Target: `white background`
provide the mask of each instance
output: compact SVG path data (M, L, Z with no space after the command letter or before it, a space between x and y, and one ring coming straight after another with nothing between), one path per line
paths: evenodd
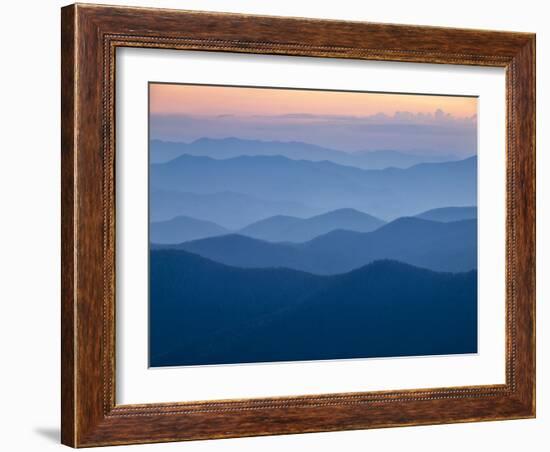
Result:
M502 384L505 377L505 297L504 282L505 266L505 76L502 68L355 61L258 55L243 55L131 48L117 50L116 148L117 200L117 403L123 404L223 399L435 387ZM148 112L147 84L149 80L196 83L338 89L465 95L478 95L478 150L479 263L478 354L412 357L393 359L366 359L214 366L192 366L147 369L148 291L148 211L147 200L148 144L147 126Z
M1 318L2 370L0 381L1 448L10 451L37 451L58 450L59 398L59 283L60 279L59 250L59 7L65 3L57 1L29 0L25 2L10 2L3 6L1 86L3 90L0 99L2 158L0 178L3 213L1 266L2 302L5 309ZM538 275L549 274L550 245L546 231L550 229L549 202L550 178L542 176L548 173L550 162L546 150L549 145L548 118L550 79L550 31L545 30L548 17L544 3L536 0L483 2L465 0L459 3L397 0L389 2L359 2L355 0L323 1L282 1L273 2L226 0L165 1L116 0L121 4L359 20L526 31L537 32L538 128ZM544 451L549 446L542 442L543 434L550 432L550 418L548 382L548 344L550 336L542 327L548 322L550 310L544 305L550 295L549 278L539 277L537 290L538 294L538 419L532 420L404 428L172 444L119 447L115 450L259 451L302 450L342 451L385 450L433 451L498 450L503 452L521 450Z

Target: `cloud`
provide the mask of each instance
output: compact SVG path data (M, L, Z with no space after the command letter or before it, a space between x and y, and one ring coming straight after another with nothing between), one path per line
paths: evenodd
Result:
M336 115L318 115L307 113L299 113L279 115L253 115L249 116L227 115L208 116L168 115L152 114L151 119L151 137L165 140L189 142L202 137L221 138L232 136L249 139L292 141L301 141L347 151L384 149L425 151L430 152L450 152L466 155L471 155L477 153L477 116L458 118L439 109L431 113L419 113L399 111L392 115L381 113L368 116Z
M475 125L477 119L476 115L468 117L460 118L447 113L438 108L434 113L424 113L420 112L416 113L405 111L397 111L392 115L388 115L384 113L379 113L367 116L343 115L328 115L324 114L318 115L307 113L298 113L279 115L258 115L250 116L250 118L266 120L278 122L288 120L301 120L317 122L336 121L342 121L351 123L382 124L396 124L400 123L415 124L433 124L462 125L466 124ZM247 117L241 116L243 119Z

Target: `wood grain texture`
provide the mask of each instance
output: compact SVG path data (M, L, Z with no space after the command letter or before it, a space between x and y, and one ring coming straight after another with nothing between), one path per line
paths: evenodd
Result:
M535 37L531 34L333 21L87 5L77 4L62 9L62 443L75 447L354 429L534 417L535 411ZM507 136L506 301L506 384L502 385L240 400L119 406L115 402L115 200L114 79L117 47L142 47L415 62L506 67Z
M61 144L61 193L62 238L61 243L62 270L61 275L61 300L62 304L61 315L61 388L62 392L61 409L63 416L61 439L64 444L75 444L75 401L77 389L74 384L75 370L74 352L75 326L74 317L76 310L73 304L75 300L74 291L74 252L75 248L74 231L74 171L73 164L75 156L75 107L74 102L75 64L74 53L75 47L74 12L73 8L62 9L62 20L61 39L62 43L61 58L62 81L61 88L62 95L61 102L62 117Z

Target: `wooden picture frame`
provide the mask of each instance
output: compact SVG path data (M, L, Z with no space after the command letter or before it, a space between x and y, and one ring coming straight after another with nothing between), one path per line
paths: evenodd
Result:
M244 15L75 4L62 8L62 440L63 444L79 447L342 430L526 418L535 417L535 38L534 34ZM506 384L500 385L425 389L201 402L181 402L140 405L116 405L115 400L115 104L115 50L120 47L135 47L375 60L502 67L506 69L506 197Z

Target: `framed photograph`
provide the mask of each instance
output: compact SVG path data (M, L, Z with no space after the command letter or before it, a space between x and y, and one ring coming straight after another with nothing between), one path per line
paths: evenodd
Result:
M79 447L524 418L535 417L535 38L534 34L75 4L62 9L62 443Z

